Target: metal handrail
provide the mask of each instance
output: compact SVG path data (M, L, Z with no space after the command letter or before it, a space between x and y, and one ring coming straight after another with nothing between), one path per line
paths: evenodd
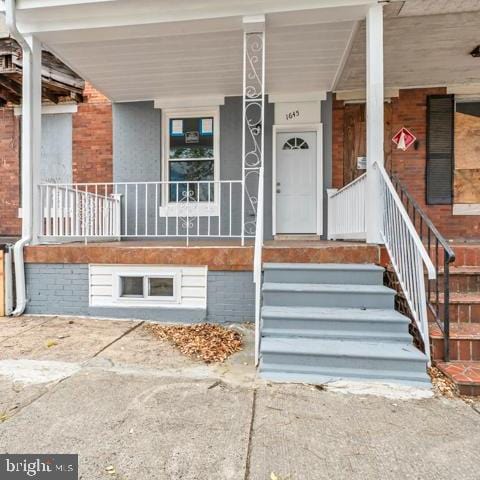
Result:
M427 245L426 249L435 266L436 274L435 284L433 293L431 282L428 281L427 304L437 324L443 333L444 345L444 360L449 362L450 354L450 313L449 309L450 297L450 287L449 283L450 269L450 264L455 261L455 253L445 238L438 230L428 216L402 184L397 175L391 175L392 182L423 243ZM439 248L443 248L443 282L440 282L439 274L440 268ZM441 290L443 290L443 321L440 308L440 300ZM434 241L432 246L432 236ZM432 249L434 253L432 256Z
M409 308L411 316L421 336L424 345L427 358L430 364L428 312L424 273L426 268L429 279L436 279L436 273L435 268L425 247L413 224L390 178L383 165L375 162L373 166L379 173L378 177L382 198L382 205L383 209L381 235Z

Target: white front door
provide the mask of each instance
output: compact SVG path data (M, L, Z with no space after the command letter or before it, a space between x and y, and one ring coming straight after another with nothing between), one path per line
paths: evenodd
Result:
M313 234L317 232L317 132L308 131L304 132L277 133L276 144L276 231L279 234Z

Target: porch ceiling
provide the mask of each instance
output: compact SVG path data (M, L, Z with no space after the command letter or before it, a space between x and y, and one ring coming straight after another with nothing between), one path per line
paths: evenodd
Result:
M480 58L472 58L469 52L480 43L480 0L458 1L450 0L446 1L440 0L422 2L409 0L405 3L392 5L386 10L384 41L384 52L385 86L393 88L424 86L445 86L467 84L480 84ZM356 90L365 88L365 25L363 21L354 40L353 46L338 84L337 90ZM413 16L419 13L438 13L443 8L443 12L461 12L436 15Z
M332 88L357 22L364 17L370 0L298 0L293 7L291 0L232 0L228 1L207 0L200 11L190 0L177 0L185 7L188 3L194 12L204 17L194 19L191 10L185 9L189 16L181 9L163 1L138 0L136 18L126 21L127 3L132 12L132 2L113 0L106 2L91 1L79 6L79 2L63 0L65 6L54 8L36 7L36 0L20 0L18 16L22 30L35 33L46 46L82 76L111 99L116 102L213 95L242 95L243 44L242 14L266 13L266 93L324 92ZM109 9L117 15L113 20L105 15ZM141 18L150 7L151 19ZM74 10L67 4L75 4L77 16L73 16ZM92 18L88 20L84 16L89 10ZM157 9L161 3L164 10Z

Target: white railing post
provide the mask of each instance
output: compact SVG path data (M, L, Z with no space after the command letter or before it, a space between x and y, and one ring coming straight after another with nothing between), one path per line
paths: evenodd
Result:
M339 190L337 189L331 188L327 190L327 202L328 200L327 209L327 236L328 240L333 240L333 232L335 219L334 212L334 206L332 198L334 194Z
M383 8L381 4L376 4L369 7L367 19L366 57L367 61L366 104L367 141L366 145L367 155L367 181L365 209L367 237L367 243L382 243L381 230L382 230L383 208L380 186L379 172L374 168L375 162L382 166L384 162L384 79L383 56Z

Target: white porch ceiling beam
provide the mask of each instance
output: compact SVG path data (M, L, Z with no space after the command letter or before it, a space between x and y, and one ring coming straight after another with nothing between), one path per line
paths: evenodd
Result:
M326 22L358 19L365 15L366 8L376 0L298 0L294 3L290 0L205 0L201 2L194 0L185 0L181 2L172 2L168 0L122 0L70 2L64 1L65 5L59 8L59 2L27 0L19 0L18 19L21 30L26 33L39 33L67 31L73 36L73 30L104 29L119 27L130 27L185 22L236 18L237 28L241 28L241 19L245 16L263 14L268 16L270 21L282 25L282 14L294 14L295 23L311 23L309 12L322 11L323 15L318 17L316 21ZM128 36L132 36L136 32L129 31Z
M384 80L383 57L383 6L380 4L370 7L367 16L367 36L366 40L367 62L366 115L366 128L367 140L366 144L367 160L366 213L367 243L382 243L381 232L382 219L383 215L382 195L379 178L380 172L374 168L375 161L383 165L384 161Z

